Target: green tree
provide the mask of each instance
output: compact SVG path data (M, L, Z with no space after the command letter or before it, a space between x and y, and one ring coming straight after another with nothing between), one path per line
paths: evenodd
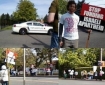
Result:
M63 50L59 52L59 71L60 69L59 73L59 77L60 77L64 76L61 74L63 74L63 70L66 69L75 69L73 68L78 69L80 67L92 67L94 65L98 65L98 63L97 63L100 57L100 49L98 48L80 48L76 49L65 49L65 51L63 51Z
M24 0L20 0L20 2L18 4L15 12L13 12L13 15L15 22L16 20L20 22L32 20L36 20L37 15L38 17L36 10L38 9L34 8L34 5L31 1L27 0L22 1Z
M45 24L47 21L47 19L48 15L45 15L44 20Z
M79 49L75 49L74 51L74 49L70 49L69 51L69 49L64 53L59 53L59 64L62 65L67 65L67 66L72 68L83 67L91 66L95 65L93 64L97 62L97 58L99 57L100 51L97 47L97 50L95 47L94 49L90 48L86 49L80 48ZM83 54L83 51L86 50L86 54Z
M58 0L59 2L59 13L62 14L63 14L67 12L67 7L66 9L67 5L67 2L71 0ZM74 12L78 15L80 15L81 10L83 2L84 4L85 2L85 0L80 1L78 0L77 7L76 11Z
M81 10L82 8L82 4L85 3L85 0L80 1L78 0L76 12L74 12L78 15L80 15Z
M7 14L5 14L6 18L6 23L5 21L6 25L10 25L10 16L7 12Z
M1 26L5 26L4 25L5 19L4 21L5 17L5 15L4 12L1 16Z
M67 3L67 1L65 0L58 0L59 5L58 10L59 8L59 13L62 14L66 13L67 11L66 7Z

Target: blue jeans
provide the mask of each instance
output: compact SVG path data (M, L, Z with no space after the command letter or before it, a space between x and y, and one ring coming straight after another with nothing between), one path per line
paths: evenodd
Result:
M8 81L4 81L3 80L2 85L8 85Z
M53 31L51 39L51 43L50 48L59 48L58 39L58 34L54 32Z

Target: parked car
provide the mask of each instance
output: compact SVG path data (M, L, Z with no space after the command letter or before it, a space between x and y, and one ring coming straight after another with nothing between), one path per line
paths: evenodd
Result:
M27 21L29 22L26 22L18 24L14 24L12 30L13 32L18 33L22 35L24 35L28 33L42 33L51 34L53 29L53 27L52 26L48 26L39 22L31 21Z

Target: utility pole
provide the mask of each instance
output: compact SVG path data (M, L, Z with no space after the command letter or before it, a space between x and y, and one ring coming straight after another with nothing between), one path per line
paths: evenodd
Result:
M25 71L25 61L26 63L25 59L26 61L25 56L25 47L24 50L24 57L23 62L24 60L23 64L24 68L24 74L23 81L23 85L25 85L25 74L26 76Z

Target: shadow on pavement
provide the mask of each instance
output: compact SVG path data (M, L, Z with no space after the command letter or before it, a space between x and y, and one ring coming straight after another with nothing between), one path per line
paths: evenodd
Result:
M42 45L46 48L50 48L50 46L40 40L39 40L35 38L30 35L27 35L32 38L33 38L33 39L38 41L40 43L32 43L32 45Z
M23 43L23 47L20 48L30 48L30 47L24 44Z

